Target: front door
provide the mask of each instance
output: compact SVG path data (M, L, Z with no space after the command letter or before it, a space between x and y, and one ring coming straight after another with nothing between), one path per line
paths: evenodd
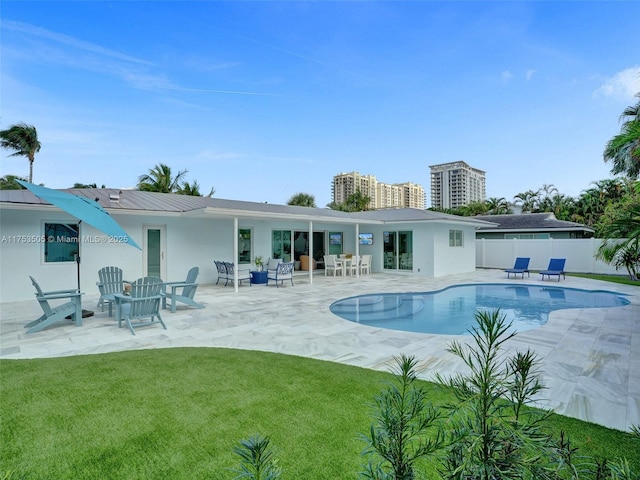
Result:
M144 239L143 255L144 259L144 275L156 277L166 280L166 226L162 225L148 225L143 227Z

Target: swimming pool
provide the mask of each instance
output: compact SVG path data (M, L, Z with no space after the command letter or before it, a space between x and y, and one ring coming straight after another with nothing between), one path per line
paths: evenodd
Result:
M493 284L454 285L434 292L396 293L370 294L347 298L334 302L330 307L330 311L341 318L366 325L383 328L423 333L460 335L466 334L475 323L475 314L478 310L491 311L499 308L516 331L525 331L541 326L547 322L549 312L562 309L615 307L628 305L630 302L623 295L613 292L533 285Z

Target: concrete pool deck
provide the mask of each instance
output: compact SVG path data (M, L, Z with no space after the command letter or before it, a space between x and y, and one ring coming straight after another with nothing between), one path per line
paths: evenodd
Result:
M543 381L546 387L538 403L560 414L623 430L640 423L640 288L572 277L542 282L536 273L525 279L508 279L501 270L479 270L473 273L432 279L400 274L373 274L357 278L314 275L312 285L306 276L294 277L295 286L242 285L236 294L231 286L200 285L195 299L205 305L205 309L193 309L179 304L176 314L164 309L162 314L168 330L156 325L138 329L134 337L127 328L119 329L115 320L95 307L98 298L97 291L83 296L83 307L95 310L95 316L84 319L81 328L70 322L29 335L25 333L24 325L42 314L36 300L0 304L0 359L44 358L103 353L137 349L183 347L218 347L267 351L301 356L387 371L393 356L401 354L413 355L419 360L423 378L432 379L436 371L445 377L465 369L461 360L446 351L452 340L468 341L470 337L403 332L370 327L344 320L329 312L329 305L340 298L367 293L431 291L461 283L496 283L544 285L611 291L629 295L630 305L624 307L562 310L553 312L544 326L521 333L507 343L510 350L533 350L540 356ZM60 285L41 285L46 290L59 289Z

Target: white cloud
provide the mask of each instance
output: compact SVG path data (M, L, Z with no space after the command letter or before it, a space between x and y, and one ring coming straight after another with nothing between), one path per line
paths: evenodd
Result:
M109 57L117 60L146 65L152 65L151 62L141 59L89 42L77 39L73 37L21 22L13 21L2 21L2 27L8 30L17 31L29 35L51 41L55 43L66 45L70 47L99 55L105 57Z
M614 97L626 100L640 92L640 66L635 66L616 73L613 77L607 78L603 84L599 88L594 91L594 96L599 96Z
M501 78L504 83L506 83L513 79L514 77L514 76L510 71L506 70L501 73Z
M536 70L532 69L528 70L527 69L526 76L526 80L529 81L533 76L536 72Z

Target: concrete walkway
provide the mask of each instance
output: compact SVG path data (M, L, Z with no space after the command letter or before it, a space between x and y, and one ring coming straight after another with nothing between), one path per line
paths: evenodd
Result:
M85 295L83 307L96 310L96 315L85 319L81 328L72 324L56 326L28 336L22 326L41 315L37 301L0 304L0 359L42 358L91 354L137 349L183 347L221 347L276 352L338 362L368 368L387 371L392 357L401 353L417 356L424 371L423 378L432 379L435 372L447 376L464 369L462 362L445 350L452 340L466 341L471 337L410 333L370 327L343 320L329 312L330 303L341 298L365 293L430 291L461 283L478 283L541 284L538 273L529 278L508 280L502 271L479 270L475 273L431 279L399 274L374 274L358 278L315 275L311 285L307 276L295 277L295 286L285 286L243 285L236 294L232 287L209 285L199 287L195 298L207 307L199 310L179 305L177 313L163 312L167 331L156 325L139 329L134 337L127 328L119 329L114 319L96 309L97 292ZM547 387L538 403L561 414L622 430L640 423L640 288L568 277L558 284L565 287L615 291L630 295L630 306L605 309L579 309L554 311L545 326L519 334L508 343L510 349L534 349L542 360L543 382ZM60 285L41 285L46 290L59 289ZM543 283L558 285L554 279Z

